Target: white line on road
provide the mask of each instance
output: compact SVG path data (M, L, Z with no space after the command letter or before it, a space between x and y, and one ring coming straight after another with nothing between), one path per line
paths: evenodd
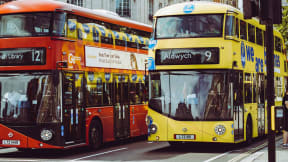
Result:
M253 161L263 154L265 153L263 152L257 152L249 156L242 160L240 161L243 162L252 162Z
M226 152L217 156L211 158L203 162L210 162L221 157L226 155L230 153L232 151L227 151L229 152Z
M15 162L34 162L39 160L30 160L26 159L28 160L23 159L19 160L7 159L8 158L4 159L0 159L0 161L4 161Z
M75 161L88 158L102 155L114 152L128 149L126 148L122 148L118 149L109 151L96 154L83 157L71 160L71 161Z

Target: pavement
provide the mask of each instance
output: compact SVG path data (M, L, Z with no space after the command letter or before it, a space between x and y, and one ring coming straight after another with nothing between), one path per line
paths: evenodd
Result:
M259 150L255 152L249 156L241 160L240 162L269 162L268 159L268 147L266 144L266 146ZM288 147L286 147L286 148L282 146L283 141L282 138L279 138L279 139L275 141L275 150L276 162L288 162Z

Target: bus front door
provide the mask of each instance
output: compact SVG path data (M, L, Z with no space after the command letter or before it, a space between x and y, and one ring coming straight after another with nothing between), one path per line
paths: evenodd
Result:
M239 141L244 139L244 114L243 95L243 72L241 71L234 71L233 74L232 83L233 81L233 99L234 97L233 105L234 127L234 141Z
M113 78L115 94L114 99L114 136L117 140L118 139L128 138L130 134L130 110L128 90L129 86L129 79L128 75L114 75Z
M65 140L65 145L71 145L80 143L85 142L85 113L83 88L84 78L84 74L74 73L63 73L63 111L63 130L62 136L64 136Z
M257 74L257 89L258 97L257 101L258 107L258 114L257 119L258 123L258 135L260 136L264 136L265 134L265 86L265 78L264 74Z

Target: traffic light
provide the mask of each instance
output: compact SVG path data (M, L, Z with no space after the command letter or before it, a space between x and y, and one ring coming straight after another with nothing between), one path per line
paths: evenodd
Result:
M250 19L253 17L258 17L262 20L264 21L268 19L272 19L273 20L273 24L281 24L282 22L282 7L281 0L243 0L243 6L244 18L246 19Z

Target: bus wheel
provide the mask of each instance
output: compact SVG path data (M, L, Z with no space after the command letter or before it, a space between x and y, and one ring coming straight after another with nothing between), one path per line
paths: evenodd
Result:
M102 129L101 125L97 120L93 120L90 125L89 134L89 143L91 148L93 149L97 149L101 146L102 142Z
M246 142L247 144L251 144L252 142L252 123L250 118L248 118L246 125Z

